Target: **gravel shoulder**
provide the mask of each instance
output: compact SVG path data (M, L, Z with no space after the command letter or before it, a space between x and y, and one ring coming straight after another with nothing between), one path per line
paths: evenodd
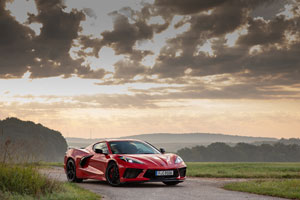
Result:
M98 194L102 196L104 200L119 200L123 199L140 200L140 199L147 200L154 200L165 199L180 200L184 199L189 200L220 200L218 199L227 200L247 200L251 199L256 200L272 200L270 199L279 200L283 198L278 198L260 195L245 193L241 192L229 191L222 188L223 185L230 182L244 181L247 179L236 179L214 178L187 178L186 181L176 186L166 186L162 183L153 183L131 184L120 187L110 187L107 183L99 181L90 180L86 180L82 183L77 184L82 187ZM49 168L40 169L42 173L52 178L56 179L60 181L67 181L63 168L57 167Z

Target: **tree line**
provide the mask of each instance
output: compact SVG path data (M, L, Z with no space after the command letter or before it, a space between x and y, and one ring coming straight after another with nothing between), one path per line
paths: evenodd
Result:
M36 124L30 121L23 121L16 118L8 118L4 120L0 120L0 162L20 162L43 161L52 162L63 161L64 155L67 149L67 144L65 139L60 132L47 128L40 124Z
M226 143L216 142L218 143L213 143L207 146L197 146L190 148L185 148L178 150L177 154L181 156L185 161L192 162L300 162L300 145L296 144L285 144L280 142L273 144L265 144L257 145L245 143L238 143L234 146L230 146Z

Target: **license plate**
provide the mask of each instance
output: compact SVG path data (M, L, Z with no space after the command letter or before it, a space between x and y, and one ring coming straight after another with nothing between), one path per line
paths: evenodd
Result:
M155 174L157 176L172 176L174 174L173 170L167 170L165 171L156 171Z

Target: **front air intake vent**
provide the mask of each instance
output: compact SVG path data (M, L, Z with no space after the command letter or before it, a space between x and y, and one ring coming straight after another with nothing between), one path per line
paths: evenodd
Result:
M179 171L180 177L185 177L186 175L186 167L182 168L180 168Z
M135 178L144 170L142 169L128 168L127 168L124 173L123 177L126 178Z

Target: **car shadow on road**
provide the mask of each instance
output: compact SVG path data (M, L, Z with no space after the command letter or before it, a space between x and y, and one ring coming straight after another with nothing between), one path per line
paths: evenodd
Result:
M169 188L184 187L181 184L173 186L169 186L159 182L140 182L138 183L129 183L123 184L118 188L157 188L161 187L165 188ZM101 185L106 187L112 187L105 181L89 180L85 180L80 184L84 184Z

